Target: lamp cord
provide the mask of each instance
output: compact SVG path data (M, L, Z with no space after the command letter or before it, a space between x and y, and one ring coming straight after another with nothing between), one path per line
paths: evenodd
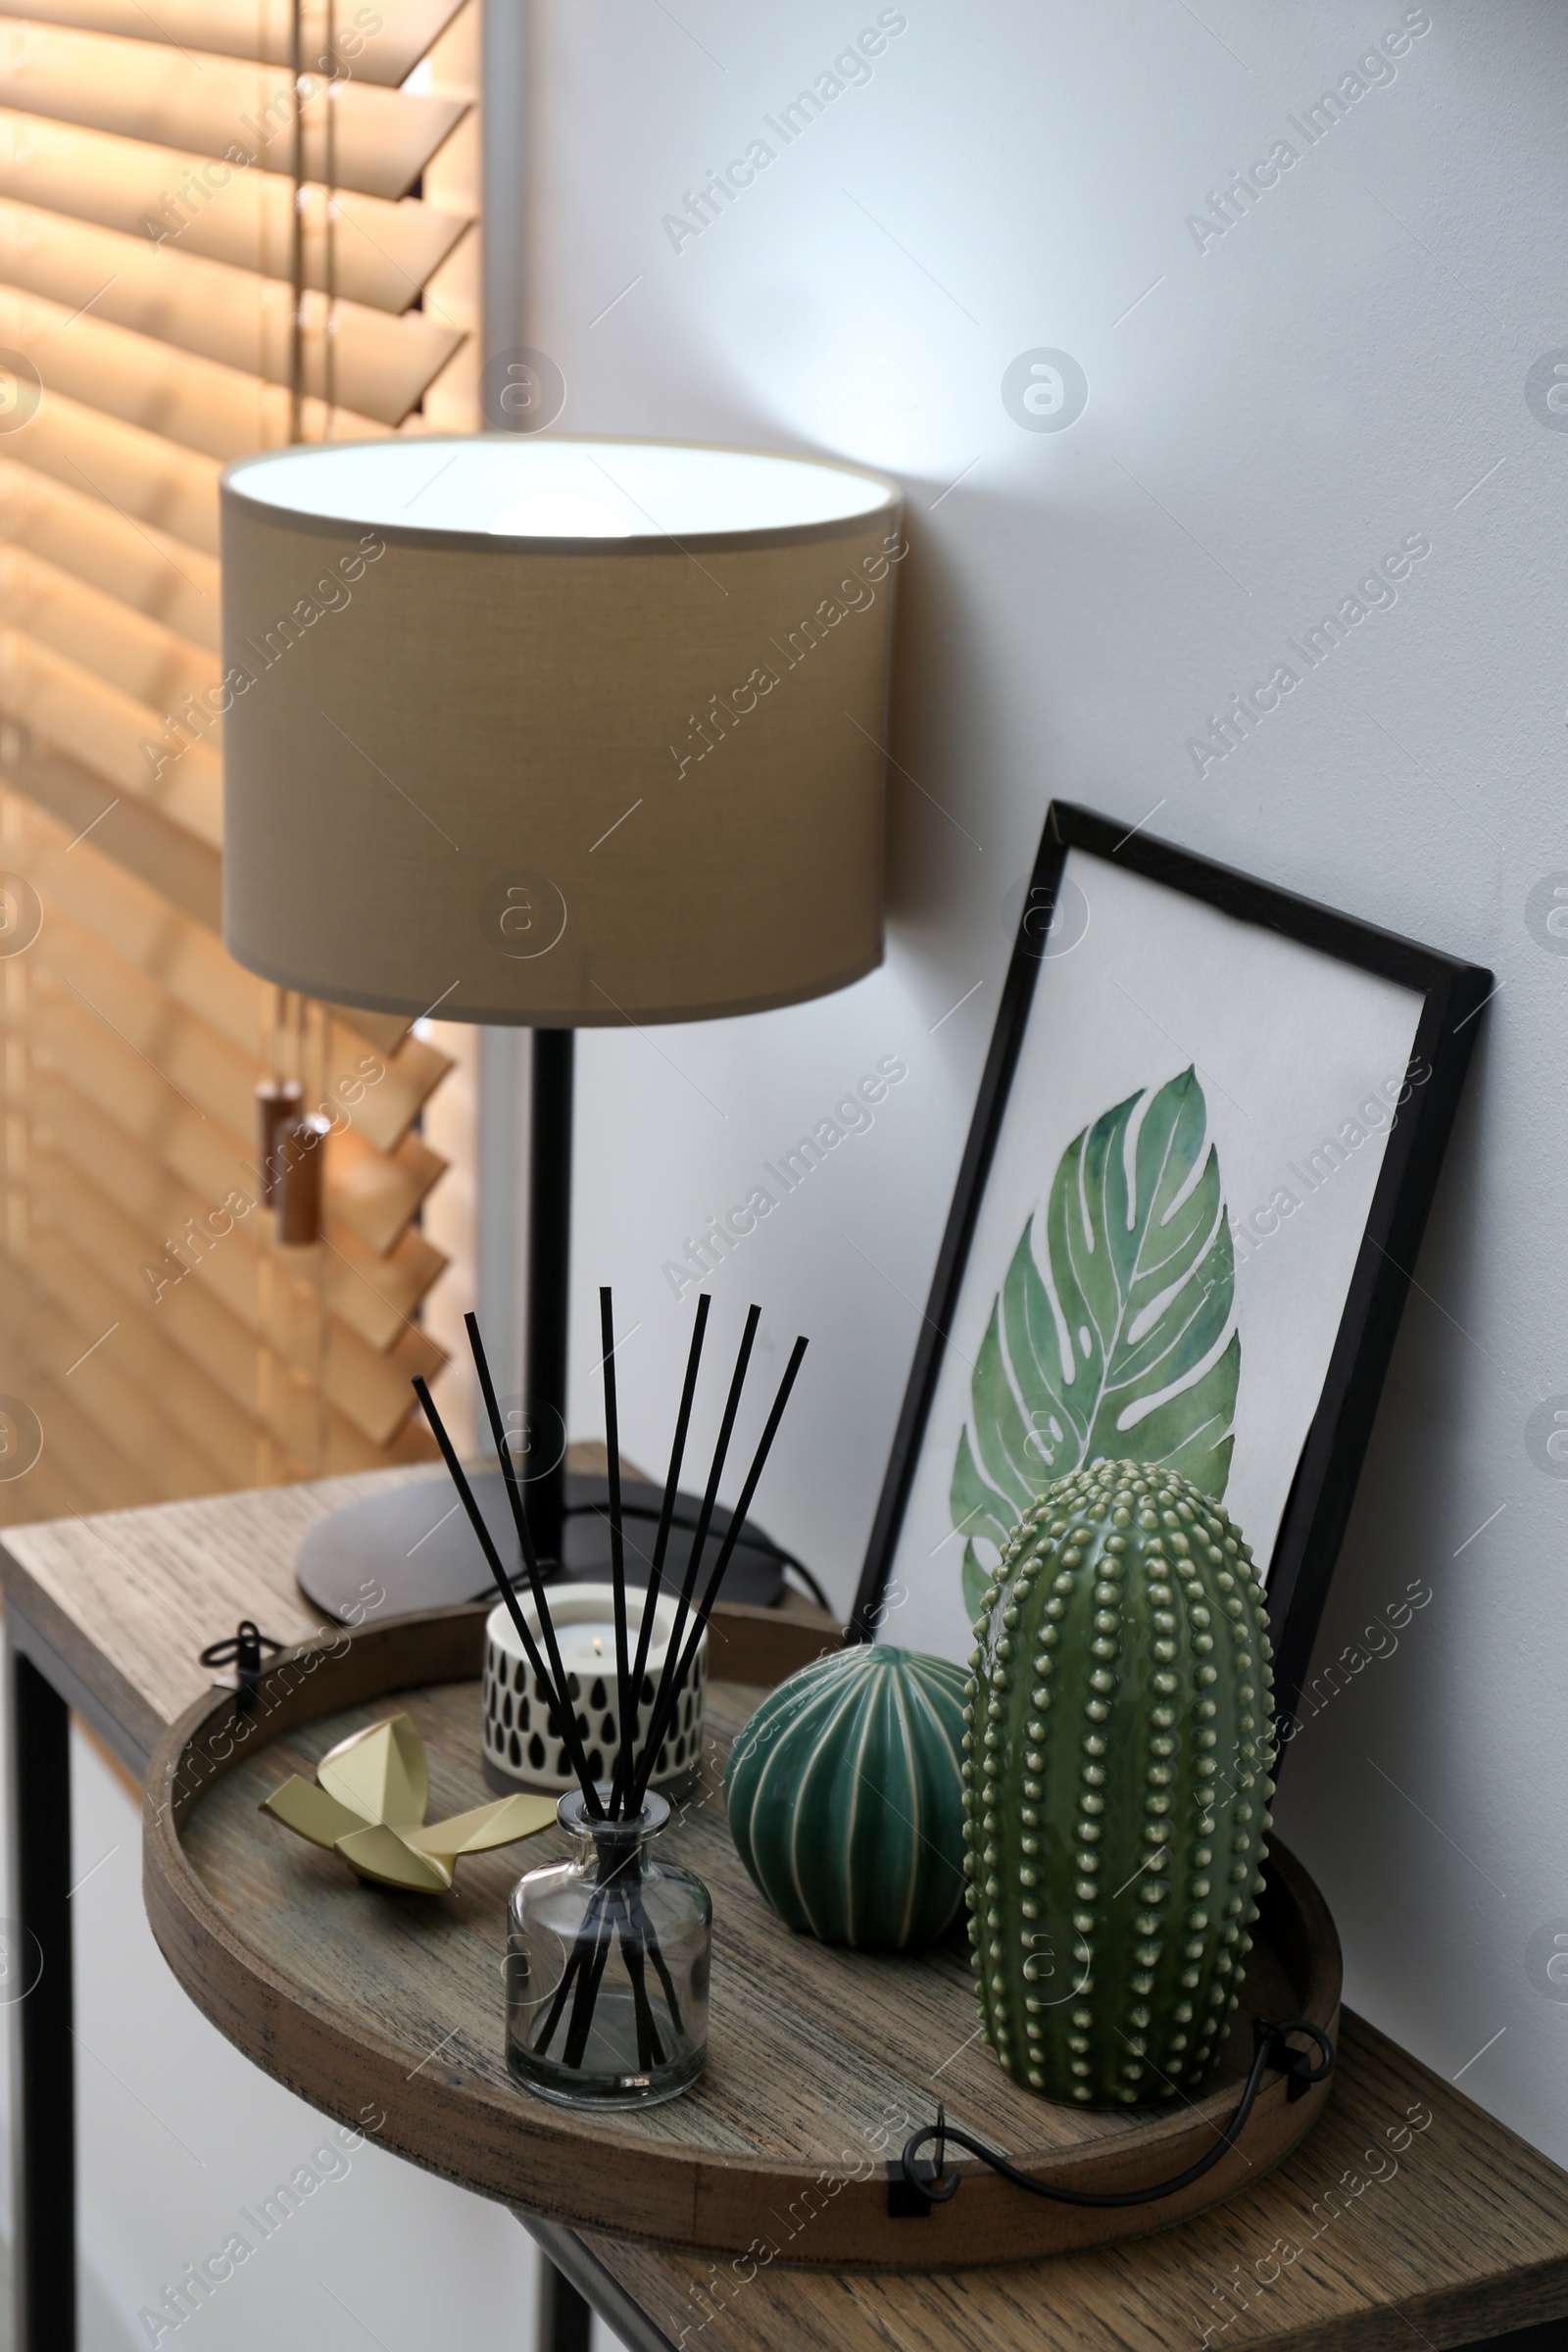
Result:
M1102 2208L1128 2207L1153 2202L1186 2188L1209 2172L1236 2143L1253 2108L1265 2071L1276 2070L1288 2076L1291 2102L1330 2075L1336 2059L1333 2046L1322 2029L1303 2019L1272 2023L1253 2020L1254 2056L1238 2107L1221 2136L1207 2153L1181 2173L1152 2187L1120 2191L1074 2190L1026 2175L985 2142L947 2123L944 2106L939 2105L936 2122L913 2132L890 2171L890 2202L900 2214L917 2214L956 2195L964 2177L956 2171L943 2177L948 2142L962 2148L1020 2188L1070 2205ZM1314 2067L1308 2052L1289 2046L1287 2034L1305 2034L1316 2045L1321 2057ZM935 2142L935 2161L921 2156L923 2147Z

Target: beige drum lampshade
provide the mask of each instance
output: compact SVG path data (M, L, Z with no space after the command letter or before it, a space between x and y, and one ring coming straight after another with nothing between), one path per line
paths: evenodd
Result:
M689 1019L766 1008L836 990L879 963L885 715L892 613L904 544L897 487L865 471L810 460L679 444L498 435L293 447L229 465L222 481L226 943L244 965L307 995L397 1013L559 1027Z

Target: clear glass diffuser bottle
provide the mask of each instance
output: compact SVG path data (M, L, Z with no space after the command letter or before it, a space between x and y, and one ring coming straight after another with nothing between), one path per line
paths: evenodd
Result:
M557 1815L575 1842L570 1859L526 1873L510 1899L507 1979L507 2052L510 2071L530 2092L564 2104L609 2108L644 2107L674 2097L698 2080L706 2063L712 1901L696 1874L654 1857L654 1841L670 1817L667 1801L649 1791L638 1815L615 1821L591 1817L580 1789L561 1797Z

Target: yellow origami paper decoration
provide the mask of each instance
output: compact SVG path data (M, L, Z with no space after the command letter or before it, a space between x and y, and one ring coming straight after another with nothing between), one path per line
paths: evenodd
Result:
M318 1762L315 1783L295 1774L264 1801L260 1809L318 1846L336 1850L365 1879L410 1891L442 1892L451 1888L457 1857L511 1843L537 1833L558 1818L555 1797L514 1794L425 1827L429 1773L422 1741L410 1716L399 1713L342 1740Z

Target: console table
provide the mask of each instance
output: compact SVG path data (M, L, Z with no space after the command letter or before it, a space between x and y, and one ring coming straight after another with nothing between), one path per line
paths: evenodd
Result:
M1048 2261L955 2273L863 2274L785 2267L791 2219L779 2216L780 2258L710 2260L568 2230L518 2214L549 2257L545 2352L570 2352L586 2343L586 2299L635 2351L805 2352L1386 2352L1392 2346L1555 2352L1568 2345L1568 2176L1348 2011L1332 2096L1325 2116L1287 2161L1227 2203L1163 2233ZM390 1472L17 1528L0 1543L10 1654L11 1919L37 1940L44 1966L33 1992L14 2006L16 2352L72 2352L75 2337L68 1727L74 1710L140 1781L157 1740L211 1683L197 1653L247 1616L287 1643L318 1631L290 1571L298 1539L329 1510L392 1481L430 1480L433 1523L449 1505L442 1473Z

